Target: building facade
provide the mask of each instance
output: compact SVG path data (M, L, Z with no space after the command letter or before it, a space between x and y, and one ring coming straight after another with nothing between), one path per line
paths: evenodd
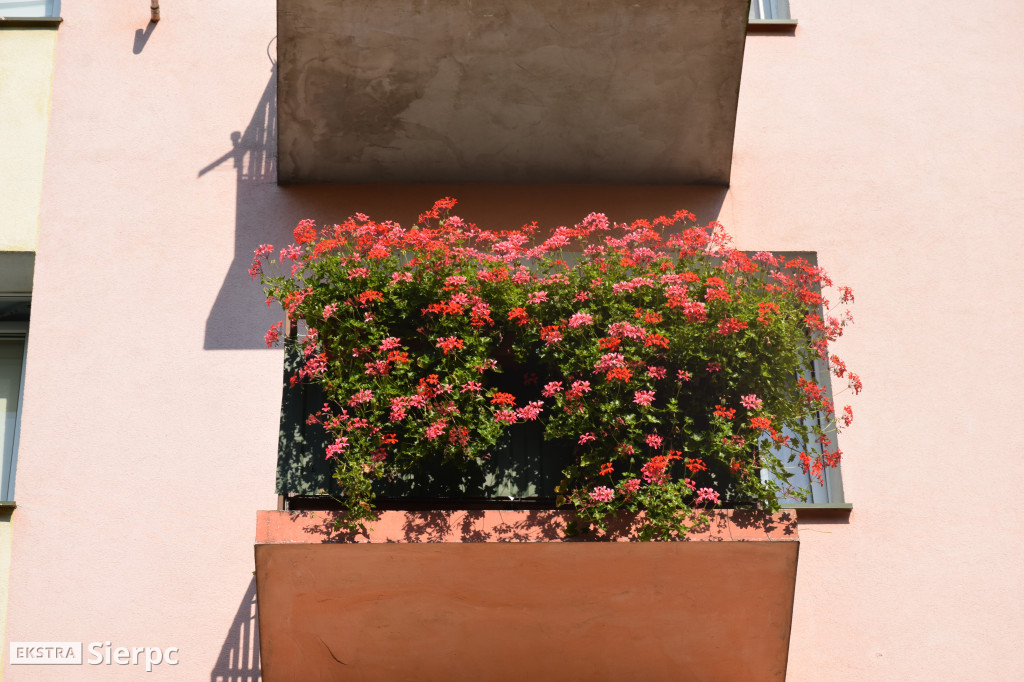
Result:
M114 647L161 649L154 679L251 680L260 676L252 550L256 510L274 509L282 353L264 347L263 334L278 319L246 272L256 245L286 243L298 220L339 221L357 211L407 224L441 195L459 198L459 215L487 227L572 224L594 210L620 221L687 210L725 225L741 249L812 252L835 279L854 287L856 322L837 350L864 380L852 427L841 435L846 512L800 513L800 547L787 669L787 680L1012 680L1024 677L1021 565L1024 555L1013 491L1024 470L1010 437L1022 367L1007 350L1024 326L1014 310L1023 242L1022 67L1012 59L1024 10L1005 0L983 0L966 13L924 2L788 3L792 20L753 28L742 43L725 178L690 179L672 155L642 182L563 168L531 183L529 174L484 179L441 173L431 183L429 145L415 177L392 178L384 151L365 182L302 174L302 159L322 147L344 155L328 138L309 144L320 112L295 113L294 82L277 80L296 44L280 31L279 0L165 3L158 24L143 0L66 3L60 28L0 26L0 299L31 296L31 327L18 415L15 508L2 528L11 540L6 642L79 641L87 646L83 666L12 665L5 645L2 675L11 680L134 679L146 666L103 658ZM325 110L361 96L368 112L393 91L309 78ZM658 11L748 13L747 2L649 3ZM625 115L671 128L672 117L645 110L687 104L667 87L663 97ZM330 135L368 135L372 124L352 118ZM29 291L18 265L34 252ZM418 116L430 116L407 102L395 117ZM759 16L768 16L779 4L756 0ZM105 662L89 665L91 642Z
M59 11L52 3L5 3L0 3L0 85L0 181L3 210L0 220L0 590L0 630L3 629L12 528L11 517L15 508L16 459L20 437L20 417L34 265L41 203L45 149Z

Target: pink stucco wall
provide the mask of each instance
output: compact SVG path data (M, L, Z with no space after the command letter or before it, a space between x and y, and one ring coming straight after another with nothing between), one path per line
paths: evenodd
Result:
M572 221L595 209L623 219L686 207L724 222L744 249L817 250L822 263L857 292L856 324L842 344L843 356L866 380L853 427L843 435L845 496L856 506L848 522L803 523L788 674L791 680L1019 679L1024 677L1021 514L1015 495L1024 470L1015 448L1016 390L1024 380L1012 349L1024 326L1016 309L1022 255L1024 69L1015 55L1024 8L1008 0L985 0L955 11L926 1L790 2L800 25L794 36L751 36L746 45L731 188L333 187L279 188L262 160L258 121L266 112L276 14L272 0L165 3L162 21L145 38L148 2L66 3L58 39L20 451L7 639L111 641L117 646L179 647L180 664L156 668L153 679L228 679L234 666L250 667L254 512L272 507L281 354L259 348L272 316L244 272L255 244L283 241L298 218L338 219L356 210L408 222L433 199L447 193L462 198L462 214L479 222ZM8 680L135 679L134 671L117 666L15 667L4 665ZM231 132L245 132L233 152Z

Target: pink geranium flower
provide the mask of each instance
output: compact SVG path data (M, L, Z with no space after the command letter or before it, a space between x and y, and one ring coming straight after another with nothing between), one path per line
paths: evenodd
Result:
M568 325L570 328L574 328L586 325L589 325L593 323L593 319L591 315L582 311L581 313L576 313L569 318Z
M546 291L541 290L533 293L528 297L527 302L529 304L539 304L547 301L548 300Z
M700 488L697 492L697 496L695 500L695 504L699 504L703 502L710 502L717 505L720 501L720 497L719 493L710 488Z
M545 397L550 398L554 397L557 393L563 390L562 383L561 381L557 381L553 382L550 382L545 385L542 391L542 395Z
M742 396L740 401L743 406L749 410L759 410L763 405L763 401L755 394L750 394L748 395Z
M641 390L639 391L635 391L634 396L634 403L644 406L648 406L652 404L655 396L655 391Z
M333 443L326 448L326 459L336 458L340 454L348 447L348 437L340 437Z

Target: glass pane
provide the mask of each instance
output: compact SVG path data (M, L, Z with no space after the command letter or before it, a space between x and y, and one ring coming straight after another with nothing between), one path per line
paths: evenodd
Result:
M753 21L766 20L786 20L790 19L789 5L788 0L751 0L750 9L749 20Z
M9 18L18 17L42 17L55 16L54 9L54 0L0 0L0 16Z
M798 456L794 453L791 460L785 466L786 471L793 476L788 480L788 484L794 488L798 488L808 492L807 500L802 500L792 497L779 496L779 500L782 504L797 503L801 502L822 504L831 502L829 490L829 484L830 472L828 468L823 471L824 485L811 472L803 472ZM812 456L820 454L821 450L820 444L813 443L804 448ZM792 438L797 435L788 429L783 429L782 433ZM777 456L785 462L786 450L780 452L774 451ZM768 480L773 477L766 471L762 471L762 480Z
M823 479L821 482L815 475L803 471L797 453L793 452L791 460L786 464L785 470L793 475L789 480L789 485L807 491L807 499L802 501L795 498L780 496L779 500L784 504L801 502L821 504L831 503L842 499L840 495L834 495L832 486L833 470L827 467L822 472ZM827 399L832 400L831 377L827 364L817 357L813 363L812 371L804 375L809 379L825 386ZM809 428L821 428L834 445L836 434L834 427L830 425L821 412L810 418L804 422ZM822 455L823 450L822 445L816 441L799 447L813 457ZM779 458L786 462L787 450L774 451ZM798 435L788 429L783 429L782 433L794 439ZM770 480L770 475L762 470L762 480Z
M0 446L2 446L2 471L0 477L0 498L7 499L9 483L11 476L18 414L19 398L24 351L24 341L20 339L0 339Z

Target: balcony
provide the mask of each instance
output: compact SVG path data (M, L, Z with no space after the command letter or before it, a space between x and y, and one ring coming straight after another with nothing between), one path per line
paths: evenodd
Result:
M450 182L687 184L728 185L749 2L745 0L622 0L578 1L524 0L510 4L493 0L414 2L410 0L278 0L279 183Z
M594 542L563 538L565 511L384 511L368 536L335 532L331 512L258 512L256 563L262 673L265 681L306 679L415 680L568 680L572 679L717 680L785 680L799 544L793 513L713 512L711 527L683 542ZM601 540L621 539L629 530L622 528Z

